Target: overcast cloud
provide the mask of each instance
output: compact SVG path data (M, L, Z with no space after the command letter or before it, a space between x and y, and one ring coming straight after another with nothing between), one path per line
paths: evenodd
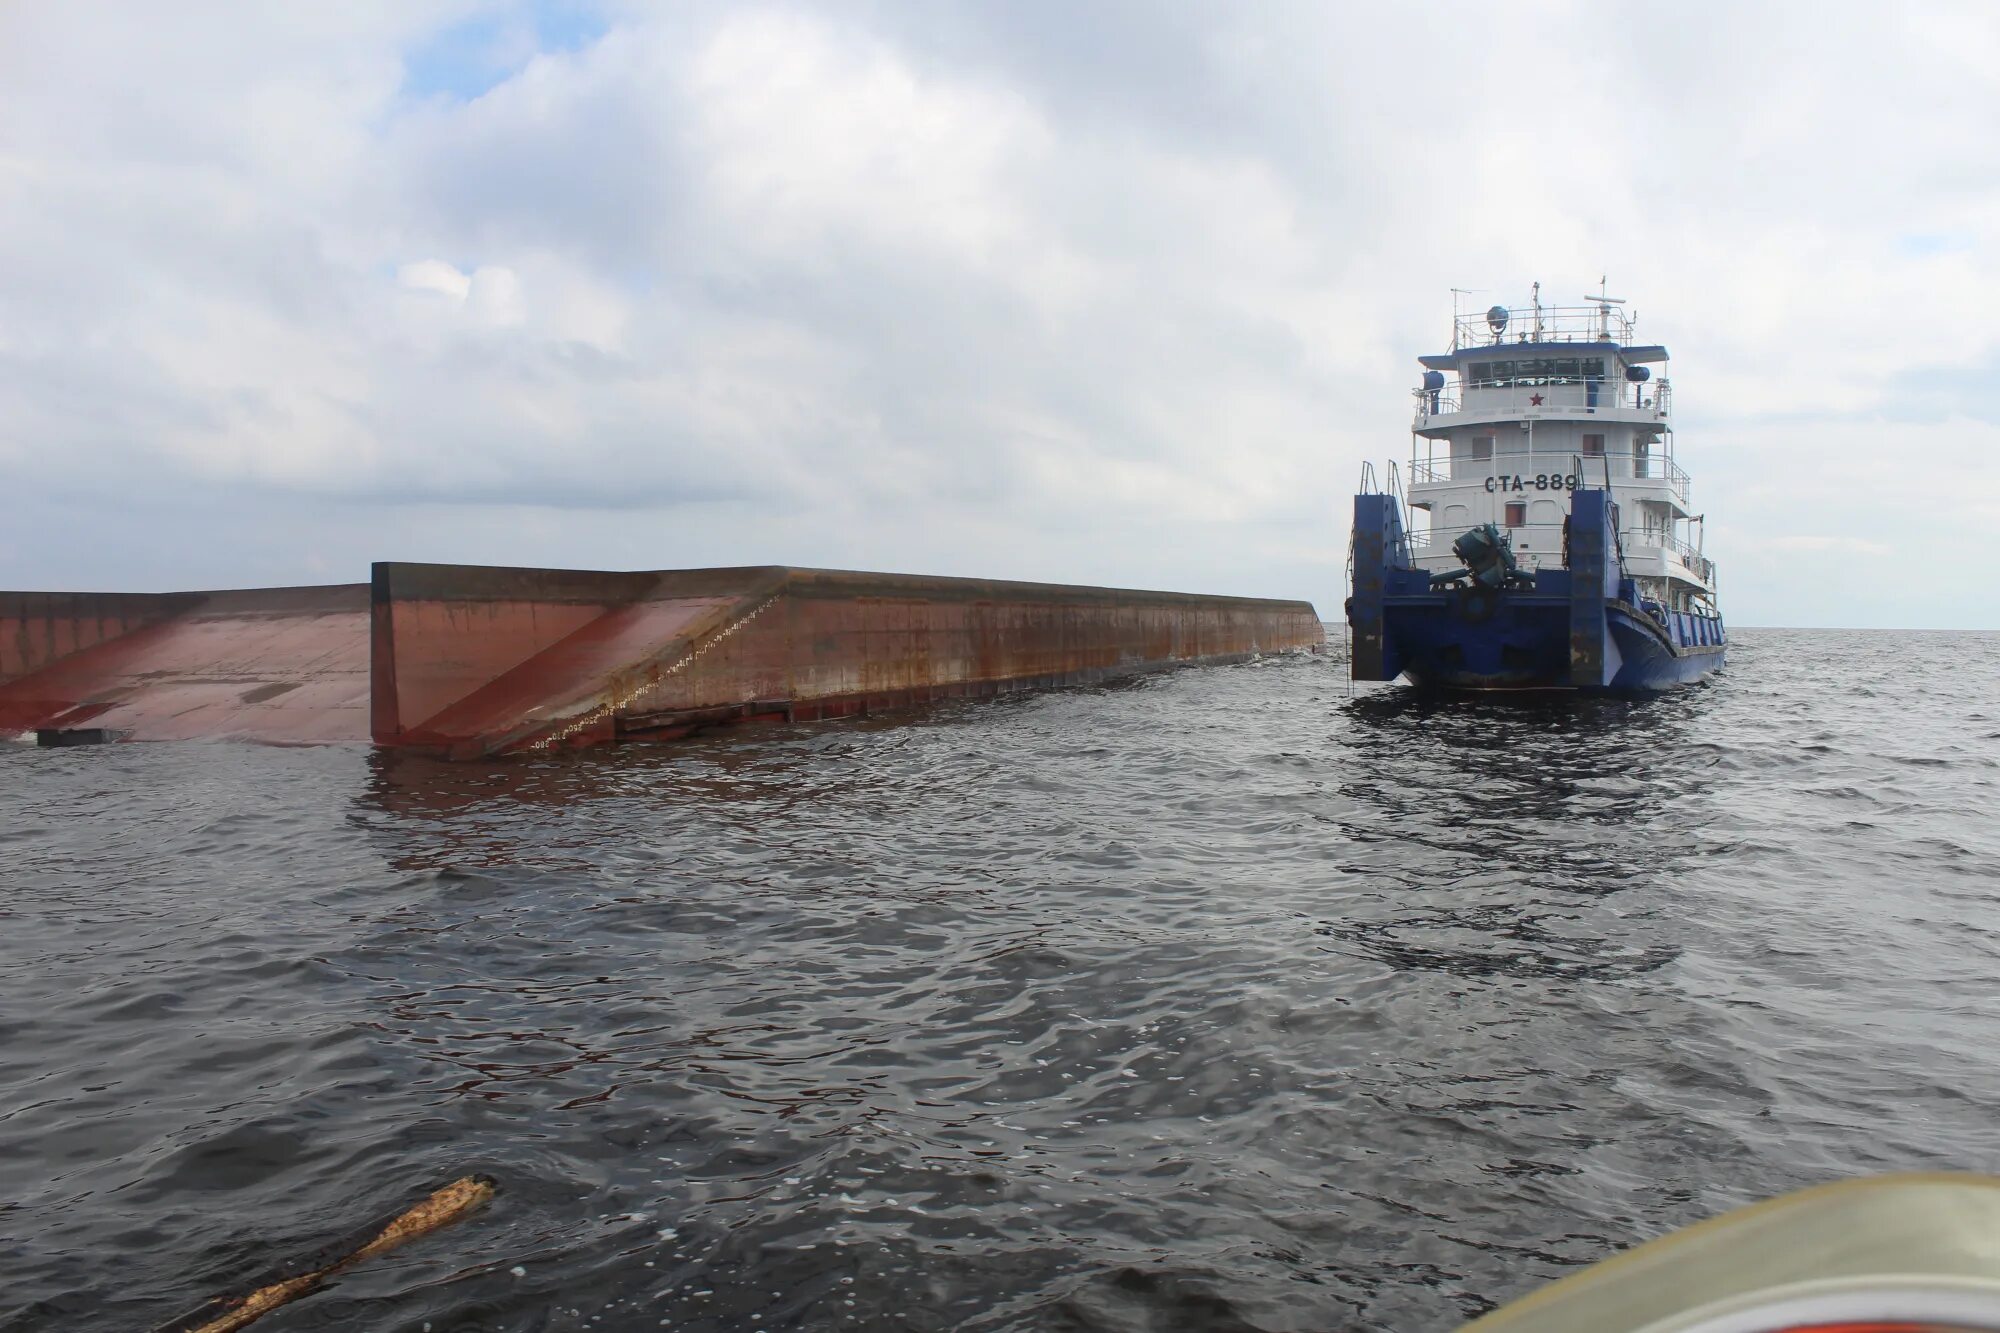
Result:
M0 13L0 586L140 589L363 580L371 558L635 568L779 562L1306 597L1338 617L1349 498L1363 459L1405 458L1417 355L1444 349L1452 285L1575 300L1603 274L1674 354L1679 460L1691 471L1734 623L2000 627L1994 548L2000 514L2000 10L1988 4L1871 6L925 4L605 6L399 2L369 6L33 4Z

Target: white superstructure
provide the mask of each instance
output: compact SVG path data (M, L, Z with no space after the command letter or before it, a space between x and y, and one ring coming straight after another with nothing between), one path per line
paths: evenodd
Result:
M1600 296L1574 307L1543 307L1538 284L1527 308L1455 315L1451 351L1419 359L1427 371L1417 396L1408 497L1415 562L1434 574L1462 568L1450 545L1466 530L1490 521L1508 535L1521 567L1561 566L1570 489L1609 487L1616 507L1624 565L1643 595L1675 611L1713 607L1716 573L1694 538L1688 475L1674 461L1671 384L1652 370L1669 359L1665 347L1633 342L1634 320L1617 299Z

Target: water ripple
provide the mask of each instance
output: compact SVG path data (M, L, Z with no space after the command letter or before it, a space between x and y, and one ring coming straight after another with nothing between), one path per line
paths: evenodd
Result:
M349 751L187 746L0 752L0 1269L0 1329L146 1327L468 1170L495 1175L503 1192L478 1218L352 1273L272 1322L296 1329L1441 1329L1636 1240L1758 1195L1864 1170L1995 1167L1999 824L1979 817L2000 784L2000 637L1745 632L1725 677L1651 702L1435 703L1392 687L1350 691L1336 662L1289 659L930 711L914 719L745 730L676 746L459 766Z

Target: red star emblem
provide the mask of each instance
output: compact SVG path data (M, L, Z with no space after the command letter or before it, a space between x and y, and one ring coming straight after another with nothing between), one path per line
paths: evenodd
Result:
M1531 396L1530 401L1531 405L1539 407L1544 403L1544 396L1538 393Z

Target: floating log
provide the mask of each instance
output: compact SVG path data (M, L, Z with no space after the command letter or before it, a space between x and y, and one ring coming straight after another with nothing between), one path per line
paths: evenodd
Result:
M342 1271L458 1220L493 1197L496 1184L487 1176L466 1176L442 1187L411 1207L362 1229L354 1238L331 1247L332 1258L321 1256L287 1264L246 1291L213 1299L191 1313L162 1326L156 1333L234 1333L274 1310L316 1290Z

